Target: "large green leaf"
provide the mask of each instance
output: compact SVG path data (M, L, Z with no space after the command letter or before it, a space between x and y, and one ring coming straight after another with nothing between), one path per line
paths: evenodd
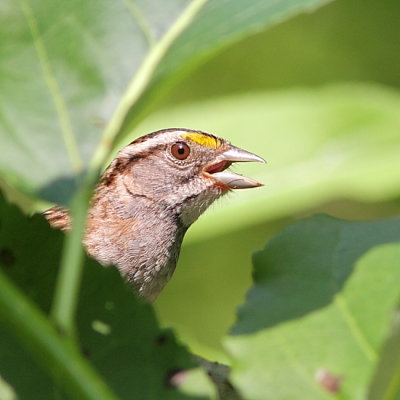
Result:
M96 155L92 166L96 167L108 153L111 145L128 113L135 106L129 117L138 118L150 99L160 95L159 87L165 79L179 72L182 68L226 44L304 10L323 4L327 0L280 0L273 3L253 0L239 1L212 0L130 1L111 2L106 0L89 1L17 0L4 0L0 7L0 83L1 87L0 140L1 153L0 170L10 181L25 191L53 201L64 202L70 198L96 151Z
M377 362L380 349L384 341L392 310L397 303L400 292L400 245L392 242L400 242L400 224L398 219L376 222L347 222L321 216L317 216L288 227L254 257L255 268L254 277L255 283L239 313L238 321L233 328L234 335L226 339L226 345L234 360L232 379L247 399L320 399L329 398L328 393L338 398L365 399L369 381Z
M380 86L356 84L343 84L323 88L291 90L271 93L251 93L200 102L169 109L158 114L154 114L141 124L132 136L164 127L189 127L212 132L230 140L235 144L258 154L267 160L267 164L238 165L235 169L264 182L265 188L236 192L208 211L189 231L188 240L208 240L211 236L257 224L263 221L289 215L337 199L348 198L363 202L389 200L400 194L400 97L397 92Z
M0 272L7 274L26 296L14 295L0 278L0 376L12 385L19 398L42 399L56 399L63 392L76 393L83 388L95 391L86 375L80 377L79 372L91 368L99 373L120 399L138 398L143 399L205 399L193 390L190 396L177 391L169 382L175 373L193 367L194 363L184 348L177 344L172 332L160 330L151 306L138 301L114 268L104 268L92 261L86 261L77 316L77 334L79 338L80 353L64 339L63 335L59 335L46 317L50 308L62 240L61 232L52 231L42 216L26 219L16 207L8 205L0 198ZM200 393L207 391L203 381ZM32 299L33 304L26 304L26 299ZM41 311L35 310L35 305L40 307Z

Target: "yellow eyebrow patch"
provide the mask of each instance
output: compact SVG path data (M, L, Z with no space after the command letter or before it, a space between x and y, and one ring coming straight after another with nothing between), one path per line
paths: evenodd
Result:
M222 144L221 140L213 136L201 133L202 132L188 132L190 133L185 133L181 135L183 138L191 141L203 146L206 146L212 148L218 148Z

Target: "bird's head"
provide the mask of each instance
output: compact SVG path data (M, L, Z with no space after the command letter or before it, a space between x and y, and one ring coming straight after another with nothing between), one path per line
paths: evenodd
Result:
M117 157L104 174L101 185L109 186L115 183L126 191L126 195L142 196L162 205L178 215L185 226L190 226L212 202L232 189L253 188L263 185L254 180L240 175L228 170L229 166L235 162L265 162L261 157L236 147L224 140L204 132L184 129L168 129L149 134L134 141L120 151Z

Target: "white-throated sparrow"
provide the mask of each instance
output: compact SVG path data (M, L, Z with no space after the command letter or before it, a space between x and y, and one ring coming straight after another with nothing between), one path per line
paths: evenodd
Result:
M265 161L256 155L236 147L224 140L204 132L184 129L167 129L152 133L137 139L121 150L104 173L94 192L88 215L84 243L88 254L104 265L115 265L132 285L140 295L149 300L155 299L170 278L175 268L184 234L192 223L200 216L211 203L231 189L260 187L261 183L226 170L234 162ZM43 213L52 226L64 230L69 230L71 221L67 209L55 207Z

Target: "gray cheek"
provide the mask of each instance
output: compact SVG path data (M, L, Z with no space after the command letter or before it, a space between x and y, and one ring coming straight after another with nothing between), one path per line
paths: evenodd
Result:
M198 194L187 197L182 206L180 212L180 217L183 224L187 228L197 220L201 214L203 214L210 205L217 199L225 193L219 188L215 186L211 185L206 189Z

